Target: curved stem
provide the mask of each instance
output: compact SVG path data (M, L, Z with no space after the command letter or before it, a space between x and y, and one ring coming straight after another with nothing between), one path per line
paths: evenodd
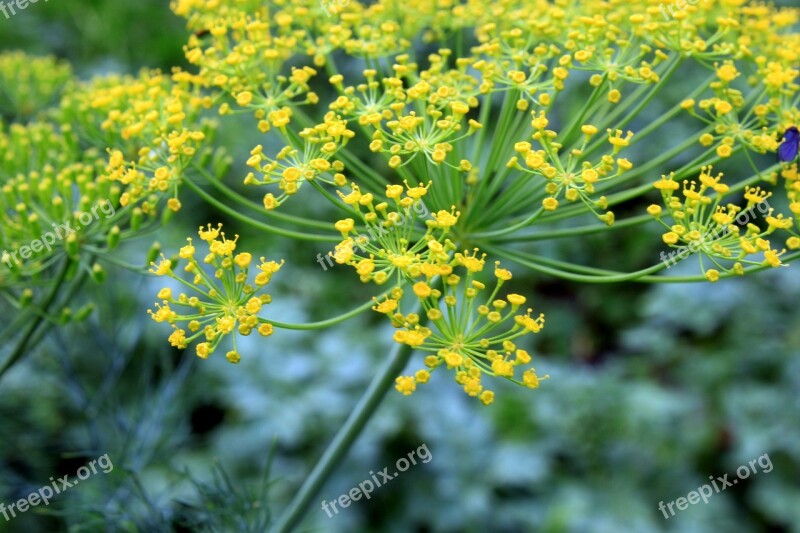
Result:
M679 57L672 60L672 63L668 65L657 83L648 90L644 90L646 86L641 87L648 96L641 100L637 97L627 99L627 105L615 107L614 111L604 118L603 125L597 129L603 130L607 127L612 127L613 121L624 113L627 117L619 123L613 125L614 129L622 129L631 121L638 116L641 111L657 96L675 71L682 62L682 58ZM600 138L584 152L585 156L594 151L601 144ZM629 111L630 104L638 102L633 111ZM668 112L661 119L668 120L670 116Z
M242 214L219 201L190 180L184 180L185 184L208 203L219 209L231 217L258 228L271 233L287 237L310 241L337 242L341 240L339 237L314 234L310 234L284 229L254 220L247 216Z
M611 226L599 223L586 226L571 228L565 228L539 232L528 235L518 235L493 239L493 243L502 243L545 240L571 236L595 234L650 222L655 219L649 214L644 214L631 217L627 219L617 221Z
M267 319L260 319L261 322L268 323L279 328L294 330L310 330L323 329L343 322L369 309L376 304L371 300L354 309L336 317L317 322L297 324L284 323ZM377 298L379 298L389 293L384 293Z
M667 268L663 263L632 273L625 273L573 264L542 257L533 258L528 254L524 254L520 252L504 251L494 248L486 248L486 250L540 272L562 278L580 282L601 283L616 283L622 281L631 281L652 283L709 282L705 275L683 276L655 276L654 273ZM776 267L766 264L762 264L745 269L745 275ZM800 252L794 252L781 259L786 265L800 258ZM739 277L741 275L730 272L720 272L719 278ZM570 273L564 270L573 270Z
M531 258L524 259L520 255L507 251L496 249L498 248L487 247L486 251L500 256L537 271L565 279L578 282L597 283L617 283L627 281L634 281L646 277L652 277L653 274L667 268L663 262L638 271L627 273L614 272L606 274L607 271L590 267L583 267L579 269L582 271L592 271L595 273L587 274L568 272L558 268L552 268L543 264L545 261L538 262ZM555 262L551 260L548 262Z
M32 320L24 331L20 340L14 349L0 367L0 378L17 362L21 359L24 354L29 342L40 325L44 321L49 308L53 304L64 281L72 263L72 259L67 259L62 266L53 286L41 305L40 310L35 319Z
M233 190L220 180L215 178L205 169L197 164L192 167L214 187L227 197L245 207L249 208L258 213L264 214L268 217L299 225L321 229L330 229L331 224L314 220L309 220L279 212L275 210L267 210L262 206L240 194Z
M298 525L312 500L317 494L334 469L342 460L373 414L392 385L396 376L401 372L408 362L413 351L408 345L398 345L368 387L356 406L290 503L284 510L271 530L275 533L286 533L292 530Z
M141 274L148 272L150 266L144 265L135 265L116 258L109 254L104 253L107 251L90 245L84 245L85 249L97 255L100 260L106 261L115 266L133 272Z
M509 234L526 227L532 224L545 212L544 208L540 207L533 213L523 220L519 222L498 230L480 232L473 234L473 237L482 239L485 238L491 238L498 237Z
M602 80L599 84L595 86L587 102L583 105L580 113L576 114L570 124L559 134L561 146L573 146L572 138L579 125L582 125L584 120L590 109L594 111L594 108L607 80L608 74L607 72L602 75Z

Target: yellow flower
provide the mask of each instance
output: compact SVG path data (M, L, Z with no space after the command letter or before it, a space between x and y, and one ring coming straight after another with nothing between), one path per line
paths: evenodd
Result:
M271 297L248 283L248 274L253 255L243 252L233 256L233 241L227 241L220 225L214 230L209 224L205 230L201 227L198 233L212 251L204 262L214 269L212 276L194 257L194 248L190 245L182 249L181 256L189 262L185 270L194 277L190 280L182 280L171 269L169 260L163 259L155 271L181 281L182 285L191 287L196 294L192 296L182 293L175 299L170 288L159 290L158 298L188 310L184 313L173 311L169 305L156 305L157 311L148 311L155 322L186 322L191 335L187 337L185 330L173 326L174 330L169 339L171 345L183 349L196 340L205 339L196 345L196 352L199 357L206 358L214 352L226 336L233 334L249 335L254 328L263 336L271 335L274 327L258 316L263 306L271 301ZM272 275L280 269L282 263L268 262L262 258L255 281L256 287L262 287L268 283ZM236 349L236 340L234 335L234 349L228 351L226 357L232 363L239 363L240 357Z
M252 260L252 255L249 253L239 253L234 257L234 262L239 268L243 269L247 268L250 264Z
M162 260L158 264L152 263L151 264L153 268L150 269L150 272L158 276L162 276L171 274L172 270L171 271L172 262L164 257L162 253Z
M157 298L165 300L168 300L172 298L172 290L169 288L163 288L158 292L157 297Z
M199 343L196 347L196 353L199 358L205 359L209 356L212 350L208 342Z
M416 382L414 378L409 376L399 376L396 380L396 389L404 395L408 396L413 393L416 389Z
M483 389L482 376L491 375L506 378L520 384L529 384L515 379L517 367L530 363L531 358L527 351L518 349L514 340L524 335L541 331L544 324L544 316L532 317L530 308L523 314L518 311L527 300L518 294L509 294L505 300L491 299L505 280L510 278L510 272L496 265L496 286L491 296L482 303L476 301L487 286L472 277L483 269L484 258L478 258L477 250L472 254L456 254L450 262L453 269L464 271L464 277L454 273L446 276L441 289L432 287L430 283L421 281L413 285L413 290L431 322L430 327L419 325L419 317L415 312L407 315L398 310L403 292L398 288L372 309L387 315L398 330L394 334L394 341L428 352L436 352L425 359L426 370L417 372L414 377L403 377L397 381L397 389L404 394L410 394L418 383L426 383L431 372L442 366L455 372L455 379L468 395L477 397L487 406L494 398L494 394ZM458 318L475 311L476 317Z
M733 81L739 74L735 66L731 63L727 62L727 63L720 67L716 69L717 76L722 80L728 82Z
M350 218L340 220L336 222L335 227L340 232L345 236L349 233L354 230L354 220Z
M427 283L420 281L413 286L413 291L417 297L422 298L426 298L430 296L432 291L431 287Z

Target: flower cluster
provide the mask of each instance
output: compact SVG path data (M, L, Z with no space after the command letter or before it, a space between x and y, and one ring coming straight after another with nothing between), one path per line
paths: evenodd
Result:
M62 127L60 133L52 123L32 122L26 125L11 124L6 131L0 123L0 150L4 155L0 160L0 182L2 186L0 197L0 210L3 214L3 223L0 227L0 271L0 286L22 284L33 279L47 279L41 273L65 255L78 260L86 247L94 251L115 247L120 239L124 214L117 211L121 188L104 174L104 159L94 150L80 151L68 126Z
M558 198L562 196L569 202L581 201L601 220L610 226L614 221L614 214L610 210L600 214L597 209L604 210L608 207L606 198L602 196L596 201L591 199L596 183L610 180L631 169L634 165L626 158L615 158L616 154L630 144L633 133L629 131L624 137L621 130L608 131L608 141L612 146L612 152L601 157L599 162L592 162L582 157L588 143L598 130L595 126L588 124L582 126L583 140L581 145L571 150L566 162L562 162L558 152L563 146L553 140L557 137L556 132L547 129L548 121L544 112L533 113L532 127L536 130L532 137L542 148L535 151L530 142L524 141L515 143L514 149L519 155L511 158L507 166L534 176L542 177L548 182L543 189L547 196L542 200L542 209L555 212L559 205ZM525 163L520 165L520 159Z
M733 154L738 143L753 151L760 153L774 152L778 145L774 127L770 127L780 115L785 107L778 98L770 97L761 102L746 102L742 91L733 87L735 80L741 76L733 61L728 60L715 67L715 80L708 84L714 95L696 102L693 98L682 101L681 107L694 117L707 124L710 130L699 135L699 142L703 147L715 146L715 154L721 158L728 158ZM798 86L790 82L800 74L800 71L789 69L787 73L790 77L783 91L788 90L796 91Z
M195 76L176 70L171 77L158 72L143 71L138 77L109 76L70 86L61 102L61 120L74 124L75 132L83 139L95 146L101 146L110 151L107 171L111 179L119 182L125 187L120 199L122 206L133 205L141 201L141 210L147 214L154 214L161 195L169 196L168 207L173 211L179 210L178 190L185 171L203 152L213 130L213 123L201 120L201 112L212 105L212 99L200 93L202 82Z
M0 110L10 115L26 121L40 111L54 104L60 92L72 76L72 70L69 65L50 56L42 57L31 56L20 52L8 52L0 55Z
M388 76L377 82L375 68L362 71L367 83L344 87L342 74L335 75L329 79L340 95L329 107L355 119L371 136L370 150L386 154L390 169L407 164L420 155L433 165L444 164L467 172L472 166L467 159L449 162L455 143L471 135L482 127L476 120L464 118L478 104L476 80L465 73L468 64L463 62L458 70L445 69L444 62L452 52L444 48L440 53L431 56L432 67L419 75L414 64L408 65L408 55L401 55L393 68L398 77ZM415 80L420 80L407 86L402 79ZM468 126L465 132L464 121Z
M670 174L654 184L660 190L672 224L665 222L662 207L653 203L647 211L659 220L666 230L662 237L665 243L674 248L684 246L699 254L706 278L710 281L718 281L721 271L736 274L744 274L744 264L782 266L780 257L784 252L773 248L768 236L777 230L786 230L793 226L793 219L775 213L766 200L772 195L758 187L747 187L744 194L745 206L730 202L723 204L723 200L730 195L730 187L722 181L722 172L713 177L711 167L704 167L697 180L687 180L680 184ZM707 257L716 268L705 269L702 258ZM755 219L760 214L764 222L760 226ZM732 266L726 268L721 261L733 262Z
M375 305L400 328L396 340L431 351L427 371L398 380L398 388L407 394L439 363L452 367L464 389L488 403L493 395L479 384L482 373L514 378L513 367L530 359L513 341L520 332L538 331L542 321L519 312L522 296L495 297L470 307L484 287L476 278L484 259L458 251L478 246L533 268L547 266L536 249L536 240L571 234L600 233L615 223L614 206L649 193L651 172L683 158L685 167L658 172L669 176L658 182L666 208L652 205L649 211L667 229L663 240L673 247L694 246L714 264L701 267L707 279L781 263L787 257L768 240L777 229L788 231L787 249L800 248L793 224L800 219L800 187L795 163L761 173L748 154L775 152L781 132L800 121L796 100L800 38L794 30L800 11L729 1L694 4L667 18L658 2L576 2L536 0L500 0L494 3L409 1L363 3L353 0L330 13L316 0L278 0L268 6L251 0L173 0L172 6L194 32L186 48L187 60L198 68L198 84L210 90L220 113L252 112L266 141L251 150L245 184L276 187L263 195L264 216L305 227L324 228L328 220L303 220L287 212L270 212L301 191L318 192L348 213L333 224L343 238L329 255L338 263L352 266L363 283L392 284L391 296ZM746 157L755 175L727 185L705 168L699 178L689 180L698 170L723 158ZM679 72L701 76L709 74L684 101L650 114L650 104L673 105L658 95ZM794 221L764 206L769 193L753 186L775 185L783 176ZM704 128L666 148L660 140L676 137L661 130L675 117L685 120L694 116ZM397 311L410 285L425 311L424 319ZM617 275L562 261L563 266L587 279ZM584 216L590 225L578 221L542 232L529 231L535 223L552 224ZM507 335L486 335L487 328L515 320ZM744 215L761 208L763 217L742 223ZM650 221L646 216L625 220L626 226ZM523 375L523 384L539 384L533 373ZM459 267L468 269L467 282L452 272ZM307 235L310 240L325 240L328 235ZM498 285L507 271L497 268ZM732 198L744 190L744 203ZM640 144L657 138L652 148Z
M350 265L356 270L362 282L372 282L381 285L392 279L399 285L424 273L437 274L439 262L446 258L453 245L447 238L450 228L457 223L459 214L453 208L449 211L443 210L430 214L430 219L425 221L426 230L423 234L415 223L420 216L429 214L423 199L430 185L410 187L406 182L406 188L400 185L389 185L386 189L386 201L376 203L372 193L364 193L354 184L349 194L339 193L344 203L354 207L364 229L360 229L351 217L336 222L335 227L342 235L344 240L337 245L331 255L337 263Z
M377 301L374 310L387 315L397 329L393 340L429 354L425 359L426 368L418 371L412 376L399 376L396 381L396 389L406 395L412 394L418 383L426 383L435 369L444 366L455 373L455 380L469 396L476 397L486 406L494 400L494 392L483 387L482 380L483 375L501 377L530 388L538 388L541 378L533 368L518 372L532 361L527 351L518 347L515 341L524 335L540 332L544 325L544 315L532 316L532 308L521 312L521 308L526 302L526 297L516 294L509 294L504 298L499 298L498 293L504 282L512 278L512 273L496 264L494 274L496 281L494 288L486 295L487 285L475 278L485 267L485 254L479 256L477 248L472 254L466 251L440 262L437 269L419 275L420 280L412 285L411 290L421 306L423 317L417 312L403 313L401 309L403 290L397 286L384 299ZM442 289L437 288L437 280L441 280ZM430 326L422 325L422 317Z
M250 253L236 251L238 236L231 240L221 230L221 223L214 229L210 224L205 228L201 227L198 234L209 250L200 263L195 257L197 251L190 237L188 244L180 249L179 258L188 262L183 270L191 276L190 281L174 273L172 261L162 256L161 262L152 264L151 273L160 276L168 276L189 289L191 294L180 292L176 297L171 288L165 287L157 294L162 303L156 303L156 311L147 311L155 322L167 322L174 329L168 340L172 346L183 349L196 340L202 340L195 347L197 356L205 359L215 351L226 336L233 333L233 349L226 352L226 358L232 363L238 363L241 359L236 347L236 333L247 337L254 330L264 337L273 334L273 326L259 315L265 305L271 303L271 296L263 292L274 274L281 269L284 262L266 261L263 257L256 268L258 272L251 283L249 275L253 258ZM208 265L213 271L209 273L204 265ZM175 324L185 323L185 329Z
M78 143L69 124L64 124L59 126L46 122L35 121L27 124L13 123L6 125L0 121L0 180L4 185L8 180L33 171L41 172L46 167L63 167L80 160L83 154L78 148ZM96 149L85 153L85 159L96 159L99 155Z
M355 134L347 128L347 122L330 112L324 117L324 122L312 128L305 128L299 134L305 145L300 149L289 146L285 147L277 153L274 159L267 156L260 145L253 149L247 164L261 173L264 177L258 178L252 172L247 175L244 183L248 185L266 185L277 184L282 192L277 198L273 193L266 193L263 199L264 207L269 210L276 208L289 197L297 193L304 182L316 180L340 186L347 182L342 172L344 164L334 158L335 154L344 147Z

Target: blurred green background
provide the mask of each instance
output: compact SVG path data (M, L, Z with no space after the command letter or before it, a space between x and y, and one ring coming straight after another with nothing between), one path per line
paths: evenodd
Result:
M578 532L655 531L800 531L800 286L795 266L716 284L586 286L535 276L516 268L511 290L529 296L537 310L547 313L547 328L536 337L537 371L552 376L535 392L499 383L495 405L485 409L440 374L408 399L392 391L320 496L329 502L424 443L433 456L330 519L316 504L302 527L306 531ZM145 314L161 284L155 279L113 269L106 286L85 291L80 300L95 301L99 309L87 324L53 330L47 341L0 383L0 501L8 504L107 452L115 467L8 522L0 516L0 531L259 531L259 523L281 509L335 433L391 347L391 329L379 316L365 315L323 333L278 332L268 340L241 344L242 364L233 367L220 357L206 361L169 349L166 326L153 324ZM70 61L79 77L184 65L182 47L188 34L163 1L55 0L34 4L7 21L0 14L0 49L55 55ZM327 249L261 235L232 222L185 193L183 210L156 237L173 253L199 224L221 221L241 234L247 248L259 255L285 258L290 266L276 276L272 312L291 323L331 317L367 299L372 293L339 265L323 273L315 258ZM553 244L550 253L620 269L654 263L660 250L657 228L649 233L618 231L600 237ZM665 520L657 505L682 496L768 452L774 467ZM220 140L234 159L229 182L241 184L247 152L258 143L269 144L247 118L222 120ZM152 236L124 249L129 260L140 262ZM325 207L310 200L304 209L318 214ZM8 322L10 310L0 306L0 320ZM272 469L264 471L272 447ZM421 366L417 355L409 369Z

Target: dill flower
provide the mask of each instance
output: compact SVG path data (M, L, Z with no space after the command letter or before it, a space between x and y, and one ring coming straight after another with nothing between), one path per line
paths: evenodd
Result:
M109 152L107 170L110 178L125 186L119 200L123 207L138 203L144 214L155 214L160 197L166 196L171 200L166 205L173 211L179 210L178 192L186 170L197 160L211 139L215 124L201 119L201 112L211 106L213 99L200 93L202 80L188 73L176 69L171 76L155 71L143 71L137 77L123 76L109 76L70 86L62 99L60 110L61 120L74 124L75 132L83 139L97 146L103 146Z
M15 51L0 54L0 110L11 116L16 116L21 119L26 120L33 116L38 112L52 105L61 91L72 76L72 69L70 65L51 56L38 57Z
M538 388L540 381L549 376L539 376L533 368L528 368L532 355L517 346L518 338L540 332L544 325L544 314L532 317L532 309L522 310L527 298L518 294L509 294L502 298L498 297L499 289L513 275L496 261L494 272L495 286L488 294L486 284L477 279L477 275L484 270L486 254L478 255L477 249L472 253L456 253L451 260L444 263L449 274L435 274L442 281L440 290L429 275L412 285L411 291L422 306L421 310L430 326L420 326L420 316L415 313L404 314L400 308L404 290L395 287L384 299L377 301L373 309L388 316L397 330L394 335L395 342L408 345L417 350L428 353L424 361L425 367L412 376L399 376L396 381L396 389L406 395L414 391L417 383L425 383L437 368L444 367L454 372L454 379L469 396L476 397L485 405L492 403L495 393L485 388L482 380L486 376L501 377L530 388Z
M76 262L116 247L120 239L121 227L127 223L130 213L123 213L119 206L120 188L104 173L104 159L94 150L80 150L70 128L62 125L60 132L52 123L32 122L26 125L12 124L6 129L0 123L0 150L5 155L0 160L0 180L2 187L0 206L4 219L0 239L0 253L4 254L0 267L3 272L0 286L30 283L34 280L46 281L49 276L41 274L66 257Z
M744 264L778 266L784 265L779 258L784 252L773 248L768 236L777 230L788 230L794 225L792 219L787 219L781 214L774 215L774 208L769 207L767 200L772 194L757 187L745 188L745 205L723 201L730 196L730 187L722 182L723 174L712 175L710 167L704 167L697 180L686 180L680 185L671 176L664 176L655 185L661 192L671 224L664 220L664 214L658 205L647 210L668 230L662 236L664 243L683 252L699 253L702 258L708 258L714 267L703 272L709 281L719 280L719 271L742 275ZM756 218L763 218L766 228L756 223ZM733 263L730 267L724 266L723 262Z
M247 164L264 175L259 179L251 172L245 179L245 184L260 185L278 184L281 194L277 197L268 192L264 198L264 205L267 210L280 206L288 197L297 193L305 182L316 180L333 185L342 185L346 182L341 172L344 168L344 164L333 157L355 134L347 128L347 122L331 112L326 114L323 122L312 128L305 128L299 134L304 143L302 150L288 146L278 152L273 160L264 153L261 144L253 149Z
M430 185L411 187L406 182L405 187L398 185L386 185L386 201L376 203L372 193L363 194L357 185L352 185L350 193L346 195L339 191L343 202L355 208L363 228L357 228L353 219L342 219L334 225L344 238L330 254L337 263L350 265L356 270L362 282L374 282L380 286L393 278L397 284L402 284L404 280L416 277L421 273L436 272L439 264L453 246L446 236L458 220L459 213L453 208L449 211L441 210L431 214L423 200ZM430 219L424 221L427 230L422 234L416 222L429 214Z
M524 296L497 297L497 289L511 273L498 267L495 291L487 298L480 278L486 257L462 250L474 247L547 275L601 282L651 278L662 264L634 272L615 272L548 257L540 241L655 223L664 226L662 241L680 255L684 249L701 254L701 274L694 279L711 281L785 263L797 257L773 242L776 235L785 235L787 249L800 250L800 190L796 163L787 161L762 172L750 155L777 152L782 135L800 122L796 101L800 37L795 30L800 10L730 2L697 4L666 17L658 4L504 0L495 4L411 1L364 4L354 0L332 13L316 0L280 1L268 7L257 2L176 0L171 5L193 31L207 30L188 39L186 57L198 70L195 84L212 95L219 114L252 113L256 129L278 143L265 142L251 150L245 184L266 186L262 215L301 228L334 228L342 238L329 255L338 263L350 265L362 281L393 287L373 307L394 321L397 343L427 351L430 364L412 376L398 377L397 390L410 395L440 365L450 366L466 392L490 404L494 393L484 389L480 378L489 373L535 387L541 379L533 372L517 372L531 357L517 348L516 337L541 330L543 319L523 312ZM289 197L319 193L346 214L331 220L305 220L289 213ZM691 92L673 106L661 93L682 74L699 77ZM654 185L662 199L646 208L650 216L616 219L619 204L646 206ZM782 214L765 202L783 185L790 209ZM728 159L738 175L711 175L711 165ZM422 317L405 309L412 296L422 305ZM301 238L323 242L331 236L292 231ZM357 61L358 68L340 68L341 56ZM675 130L689 132L676 140Z
M198 357L205 359L215 351L226 336L233 335L233 349L227 352L226 357L232 364L240 361L236 339L237 335L248 336L254 331L265 337L273 333L272 325L259 316L265 306L271 302L271 296L263 292L274 274L281 269L283 262L266 261L263 256L254 270L258 272L251 282L249 278L253 258L251 254L244 252L236 253L238 235L231 241L221 230L221 223L215 229L209 224L206 228L200 227L198 235L208 249L208 253L201 259L202 263L196 259L197 251L191 238L187 239L188 244L179 250L179 258L188 262L182 271L192 275L191 279L185 279L174 272L172 261L163 256L159 263L152 263L151 273L157 276L168 276L189 289L189 294L181 292L176 296L171 288L165 287L157 294L161 302L155 304L156 310L147 311L155 322L167 322L174 329L168 340L172 346L181 349L196 341L195 350Z
M376 80L377 70L367 69L362 72L367 83L345 87L341 84L341 75L334 76L331 81L341 95L329 107L357 120L371 136L370 150L387 154L390 168L396 168L409 162L419 155L426 158L433 166L443 164L460 171L468 164L448 156L453 150L453 143L469 137L483 126L477 120L464 118L478 102L476 81L465 73L468 64L462 61L457 71L425 77L414 85L406 87L401 79L396 77L384 77L380 85ZM430 56L432 66L428 72L437 72L443 69L443 62L453 53L449 50L444 49ZM397 58L396 71L402 71L405 77L414 74L416 66L407 64L408 56L402 55ZM412 110L408 112L409 107L425 107L425 114Z
M281 15L272 20L266 9L247 9L242 4L234 2L221 2L209 5L192 1L181 0L171 3L175 12L189 18L189 25L194 31L210 29L208 38L204 39L194 36L190 39L186 50L187 60L200 68L199 75L230 98L237 107L251 109L263 133L274 127L285 128L291 121L290 104L317 103L317 96L310 90L309 81L316 73L315 69L305 66L295 70L288 76L283 73L286 62L296 53L314 49L314 44L307 31L299 27L291 28L293 19L290 15ZM224 114L230 113L230 102L225 102L219 111ZM320 58L316 63L325 63L321 56L315 56Z

